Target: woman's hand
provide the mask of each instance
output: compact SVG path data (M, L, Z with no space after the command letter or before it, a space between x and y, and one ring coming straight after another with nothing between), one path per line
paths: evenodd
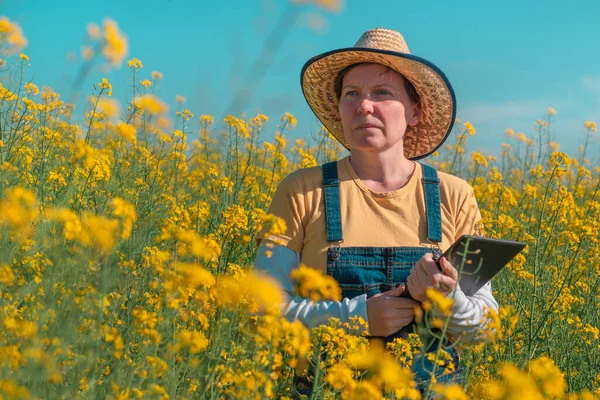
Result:
M410 323L414 317L414 309L419 303L409 298L404 298L398 297L405 291L405 285L401 285L386 292L374 295L367 300L367 313L370 332L372 336L379 336L383 337L391 335Z
M444 256L440 260L441 272L436 264L431 253L426 253L415 265L411 270L407 282L409 291L412 298L421 302L427 300L426 291L427 288L434 288L446 295L455 289L457 285L458 276L458 272Z

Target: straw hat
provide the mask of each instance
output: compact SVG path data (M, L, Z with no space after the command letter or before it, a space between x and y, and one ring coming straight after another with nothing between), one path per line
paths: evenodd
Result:
M335 80L345 67L358 63L375 63L387 66L398 72L412 83L420 97L421 121L414 127L408 126L404 138L404 153L407 158L415 160L428 156L441 146L448 136L454 123L456 111L456 104L454 92L444 73L429 61L411 54L402 34L393 30L377 28L365 32L353 47L330 51L312 58L304 65L301 74L301 83L304 96L310 107L326 128L345 148L350 148L345 138L338 109L338 100L334 87Z

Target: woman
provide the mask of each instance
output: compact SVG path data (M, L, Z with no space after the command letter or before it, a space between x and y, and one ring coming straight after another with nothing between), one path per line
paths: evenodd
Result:
M336 162L294 172L281 182L274 196L269 212L285 219L288 229L285 235L258 236L261 242L256 261L257 269L266 271L280 282L288 298L283 309L286 318L301 320L308 328L326 323L331 316L346 322L353 316L361 316L369 323L369 334L390 340L413 332L415 305L427 299L426 288L434 288L455 300L447 331L453 339L470 343L483 340L477 333L485 322L484 315L487 308L498 309L489 282L473 296L467 297L457 284L457 270L444 258L436 262L441 253L463 234L477 234L481 218L472 188L463 180L414 161L431 154L443 144L452 129L456 109L454 93L444 74L434 64L411 54L401 34L396 31L378 28L364 33L354 47L331 51L309 59L302 71L302 90L309 105L324 125L350 152L350 156ZM342 288L343 301L313 301L294 296L289 273L302 263L334 276ZM417 380L423 383L429 378L426 365L415 365ZM433 340L428 345L429 350L440 344ZM458 362L454 348L448 349ZM400 296L407 290L411 294L407 297Z

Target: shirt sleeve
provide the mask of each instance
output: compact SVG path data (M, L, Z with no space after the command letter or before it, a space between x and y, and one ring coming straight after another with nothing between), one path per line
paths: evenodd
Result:
M474 235L480 229L482 217L480 212L474 192L471 186L464 182L466 188L462 192L461 198L458 203L458 207L455 213L456 217L454 222L455 230L455 236L454 240L458 240L463 234Z
M279 184L274 194L268 213L277 216L285 221L287 229L285 233L273 233L268 231L268 227L264 227L256 236L257 242L263 239L267 239L271 241L291 249L297 253L301 253L304 239L304 228L307 223L307 211L306 207L304 182L302 174L302 170L297 170L284 178Z
M460 289L460 285L452 292L446 296L454 300L453 307L447 328L448 334L464 343L474 344L484 341L489 337L483 333L490 319L485 317L488 309L498 312L498 305L493 295L491 282L486 282L473 296L468 296ZM478 235L485 235L482 227L481 216L473 189L467 184L468 189L456 213L455 230L455 240L459 239L463 234Z
M350 321L351 317L361 317L367 322L366 294L355 297L351 299L345 298L341 301L313 301L294 294L293 282L290 277L290 273L299 266L299 254L288 247L262 241L257 252L255 263L255 270L270 274L279 284L284 301L280 306L284 317L290 321L298 319L309 329L320 325L327 324L332 317L340 320L343 324Z

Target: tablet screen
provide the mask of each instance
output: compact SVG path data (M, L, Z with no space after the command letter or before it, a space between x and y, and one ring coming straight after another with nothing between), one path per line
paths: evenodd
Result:
M513 241L494 239L469 235L463 235L451 246L446 251L444 255L459 272L459 284L462 291L469 297L474 294L518 254L526 245L525 243Z

